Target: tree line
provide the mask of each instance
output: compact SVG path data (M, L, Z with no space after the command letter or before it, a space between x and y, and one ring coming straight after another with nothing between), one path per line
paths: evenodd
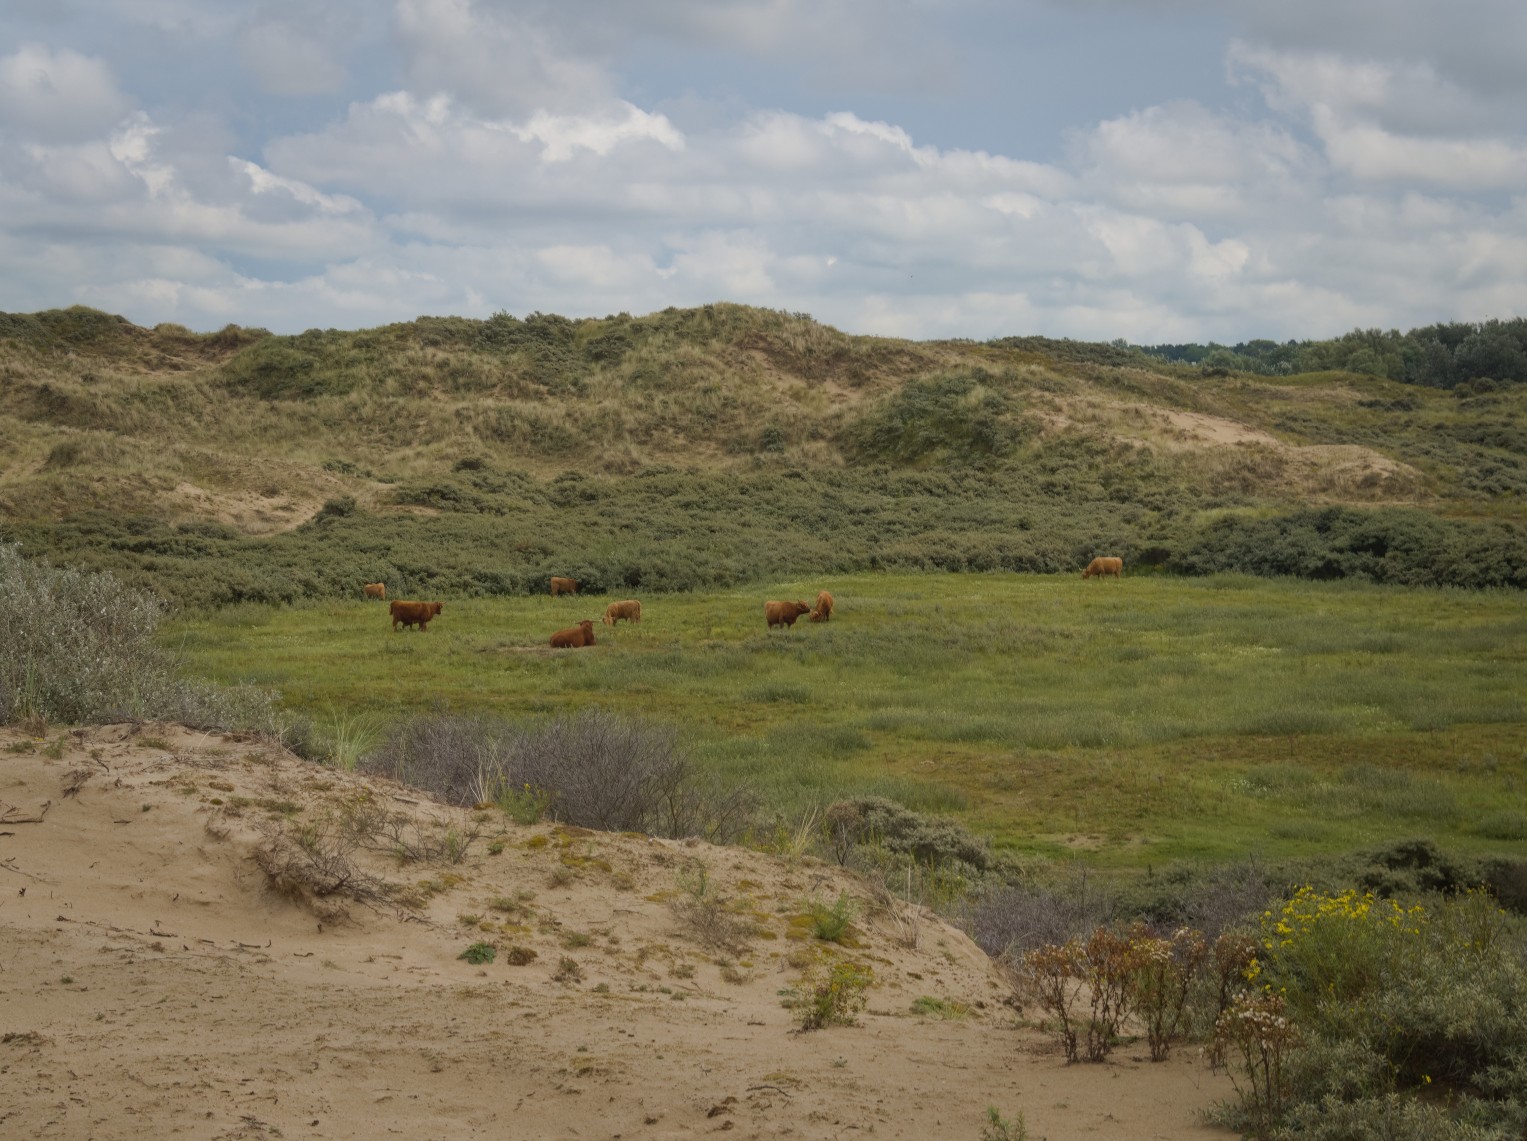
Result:
M1137 346L1141 353L1161 360L1198 365L1206 370L1246 371L1270 376L1336 370L1348 371L1438 388L1489 391L1500 385L1527 382L1527 317L1477 323L1457 322L1435 324L1409 331L1355 330L1335 339L1319 341L1250 340L1230 347L1216 343Z

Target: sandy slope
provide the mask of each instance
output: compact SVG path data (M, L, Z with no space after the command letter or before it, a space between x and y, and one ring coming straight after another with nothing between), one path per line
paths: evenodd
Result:
M551 827L505 828L487 813L463 861L400 860L383 850L354 849L345 865L394 898L369 905L305 893L297 871L279 892L254 855L279 851L327 850L343 819L388 823L396 837L375 843L429 848L473 831L473 815L425 802L402 787L320 769L261 742L200 734L172 726L111 726L74 731L60 757L45 756L19 730L0 731L0 1137L58 1138L381 1138L684 1138L720 1131L739 1137L979 1138L987 1104L1026 1117L1032 1139L1226 1138L1197 1123L1197 1110L1231 1091L1188 1046L1158 1066L1131 1048L1106 1066L1070 1066L1003 1001L1011 991L964 935L922 914L916 939L853 878L815 862L793 864L747 851ZM801 1034L778 992L800 982L803 964L829 950L796 920L807 897L834 900L844 890L862 899L855 947L831 950L872 966L877 980L858 1025ZM704 945L673 907L702 864L733 919L752 925L731 951ZM969 1005L970 1016L950 1022L911 1013L920 995ZM496 962L474 967L457 956L477 939L499 947ZM538 952L527 966L506 961L514 945Z

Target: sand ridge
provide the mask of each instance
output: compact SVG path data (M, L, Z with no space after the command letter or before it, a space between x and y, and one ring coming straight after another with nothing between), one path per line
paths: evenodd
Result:
M1052 1044L1010 1006L1011 985L961 931L880 895L841 868L738 849L560 827L504 824L501 814L447 808L393 782L319 768L267 742L164 725L114 725L49 734L51 749L16 729L0 729L0 1135L45 1138L191 1137L680 1138L721 1131L739 1137L979 1137L988 1103L1010 1117L1023 1110L1032 1138L1225 1138L1198 1121L1199 1109L1232 1093L1191 1046L1155 1066L1134 1046L1102 1066L1065 1066ZM802 1033L781 996L824 954L869 965L877 978L857 1025ZM328 881L303 871L283 878L281 856L334 852L357 818L376 842L343 853L349 888L315 895ZM711 943L679 911L701 872L738 930ZM850 947L813 940L802 914L808 900L854 900ZM966 1017L948 1021L912 1013L920 996L966 1008ZM474 941L496 946L496 961L476 966L457 957ZM536 954L522 966L509 962L512 949Z

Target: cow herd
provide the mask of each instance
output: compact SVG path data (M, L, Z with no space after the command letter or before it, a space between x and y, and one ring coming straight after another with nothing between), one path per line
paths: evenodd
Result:
M804 614L814 623L830 621L835 601L827 590L818 593L815 607L802 600L790 601L771 600L764 603L766 630L781 626L789 628ZM389 605L392 628L416 626L422 632L426 630L430 621L441 613L444 605L438 601L429 602L394 600ZM575 625L552 633L549 644L553 648L577 648L596 645L592 619L584 619ZM622 619L630 623L640 623L642 606L637 599L609 603L601 621L612 628ZM1123 560L1117 557L1096 557L1082 572L1082 579L1108 576L1122 578ZM552 576L549 582L551 596L578 594L578 582L571 578ZM363 598L386 600L385 584L380 582L363 584Z

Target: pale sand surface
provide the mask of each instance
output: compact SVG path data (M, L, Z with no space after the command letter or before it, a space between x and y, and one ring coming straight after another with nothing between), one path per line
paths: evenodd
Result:
M1107 1064L1065 1066L1051 1043L1006 1003L1011 987L966 936L923 913L915 945L860 881L834 867L696 843L502 823L493 813L461 863L400 861L385 851L355 850L352 863L416 898L373 906L276 890L253 856L269 842L270 820L288 820L291 834L364 803L396 816L405 840L471 831L473 814L432 803L395 784L321 769L266 743L160 725L77 729L61 757L3 750L29 738L17 729L0 730L0 834L0 1138L685 1138L716 1132L745 1137L979 1138L989 1103L1011 1119L1022 1109L1034 1141L1230 1138L1199 1123L1199 1110L1232 1092L1189 1045L1157 1065L1132 1045ZM858 1025L801 1033L778 991L800 982L800 963L822 945L791 920L810 896L832 901L843 891L860 900L856 947L835 951L872 966L877 979ZM670 905L702 862L715 888L757 926L732 953L704 947ZM911 1013L921 995L969 1005L970 1016L950 1022ZM499 946L496 962L476 967L456 957L476 939ZM514 944L538 952L527 966L505 961ZM582 979L554 979L564 956L577 962Z

